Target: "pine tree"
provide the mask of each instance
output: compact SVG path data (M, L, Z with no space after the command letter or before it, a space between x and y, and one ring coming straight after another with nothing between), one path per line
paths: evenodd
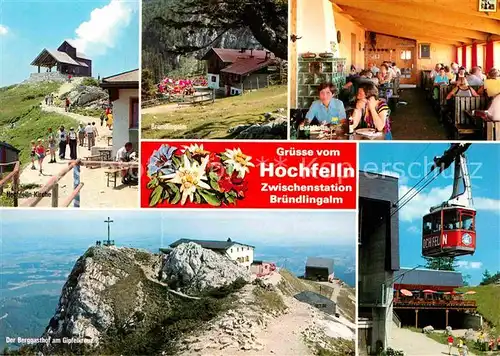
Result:
M455 271L457 267L455 263L455 257L425 257L426 263L425 267L429 269L440 270L451 271Z

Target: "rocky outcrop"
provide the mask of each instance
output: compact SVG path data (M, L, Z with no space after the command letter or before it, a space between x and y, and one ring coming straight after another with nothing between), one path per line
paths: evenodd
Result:
M102 335L112 327L132 327L135 323L134 319L141 313L145 313L146 297L143 287L146 281L142 273L142 269L151 269L150 273L158 275L161 257L147 252L134 249L109 247L92 247L77 261L62 290L60 298L55 314L51 319L43 336L50 336L54 338L73 338L84 339L89 345L98 346L101 340ZM127 303L118 313L115 308L123 302L117 298L125 298L120 294L127 290Z
M229 129L228 132L232 135L234 139L286 139L288 131L288 118L282 114L283 110L281 109L273 113L267 113L264 115L267 121L261 124L241 125Z
M174 288L188 294L194 294L231 284L240 278L250 282L252 276L248 270L225 256L204 248L197 244L191 242L178 246L165 257L162 272L162 280Z
M101 108L103 105L108 103L109 98L109 94L104 90L99 87L93 86L79 85L75 87L70 92L62 94L58 99L63 100L68 97L73 106L85 107L90 108Z

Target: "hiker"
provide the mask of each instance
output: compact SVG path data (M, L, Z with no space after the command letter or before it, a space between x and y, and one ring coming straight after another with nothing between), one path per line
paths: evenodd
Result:
M76 133L74 128L72 127L71 126L70 131L68 136L69 138L70 158L70 159L75 160L77 159L77 133Z
M48 106L49 104L49 95L45 96L45 105Z
M111 130L112 130L113 121L113 117L112 110L107 116L106 122L106 126Z
M65 159L66 150L66 146L68 142L67 134L65 131L64 126L61 126L59 133L59 155L60 159Z
M84 147L85 135L85 128L82 123L80 123L78 129L79 146Z
M462 355L464 343L462 339L460 338L459 338L457 347L459 355Z
M65 102L65 111L68 112L70 111L70 101L68 97L66 97Z
M118 150L116 156L115 160L118 162L129 162L133 161L135 157L135 153L133 151L133 146L131 142L127 142L123 147ZM137 176L137 170L129 168L126 168L121 170L122 179L122 183L127 185L131 183Z
M465 343L462 348L462 356L468 356L468 347Z
M46 150L44 146L43 145L43 141L40 139L38 139L38 144L36 147L36 154L38 159L39 165L39 171L41 175L43 173L42 170L43 161L45 157L46 154Z
M94 130L90 122L89 122L85 128L85 133L87 138L88 146L88 150L91 151L91 149L95 144Z
M56 139L55 135L52 131L52 129L50 126L48 129L48 138L47 136L50 153L50 159L49 163L56 163L56 156L55 151Z
M52 92L49 96L49 106L52 106L53 104L53 100L54 98Z
M31 143L31 152L30 154L32 166L31 167L32 170L36 170L35 164L34 164L36 156L36 145L34 140L33 140L29 143Z
M447 338L449 350L449 355L451 355L451 351L453 346L454 340L452 335L449 335L448 340Z
M94 144L95 146L95 141L99 135L97 128L94 121L93 123L92 121L92 125L94 136Z
M71 83L72 76L70 75L72 74L68 74L68 82Z

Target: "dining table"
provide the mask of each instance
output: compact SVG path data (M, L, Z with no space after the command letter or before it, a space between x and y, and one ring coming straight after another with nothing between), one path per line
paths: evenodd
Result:
M302 134L299 134L298 139L315 140L327 141L340 140L347 140L362 141L367 140L374 141L385 140L385 133L380 132L376 135L370 136L358 133L357 133L355 129L353 134L349 134L348 125L349 124L345 123L340 125L335 129L331 129L329 133L325 130L322 134L314 132L310 132L309 139L305 137L301 138ZM299 128L299 132L301 131Z

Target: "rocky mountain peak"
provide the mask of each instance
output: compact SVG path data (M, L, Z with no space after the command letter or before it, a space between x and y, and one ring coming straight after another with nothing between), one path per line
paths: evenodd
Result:
M174 288L184 292L197 294L204 291L228 285L240 278L248 282L251 280L251 275L250 270L232 261L229 257L211 250L206 249L195 243L191 242L185 244L181 244L169 254L165 256L162 271L162 278Z

